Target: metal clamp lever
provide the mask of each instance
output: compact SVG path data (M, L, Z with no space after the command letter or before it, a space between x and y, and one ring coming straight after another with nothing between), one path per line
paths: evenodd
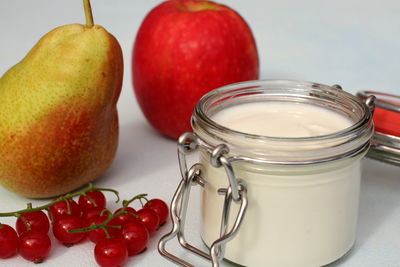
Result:
M199 148L199 143L196 136L192 133L186 133L179 138L178 147L178 155L182 179L173 197L171 204L171 215L173 226L172 231L161 238L158 245L158 249L161 255L177 264L187 267L195 267L192 264L168 252L165 247L167 242L176 237L183 248L188 250L193 253L211 261L213 267L218 267L220 262L224 258L225 244L235 237L240 227L247 208L247 191L245 183L240 180L234 180L237 184L237 188L233 189L231 184L227 189L219 189L217 193L225 195L220 232L220 237L212 244L208 253L201 250L188 243L184 235L184 230L187 210L191 187L195 185L200 185L204 186L205 182L201 178L201 165L197 163L192 166L189 170L187 168L186 155L195 151ZM234 223L230 231L228 233L228 220L230 211L230 207L232 200L236 202L240 202L240 206L238 214ZM225 166L230 164L229 159L225 158L221 153L220 157L223 157L222 164L214 164L219 166L223 165L228 173L229 180L235 178L231 168ZM211 154L213 159L218 153L221 149L217 147ZM238 192L237 200L235 201L235 196L232 192L234 191Z

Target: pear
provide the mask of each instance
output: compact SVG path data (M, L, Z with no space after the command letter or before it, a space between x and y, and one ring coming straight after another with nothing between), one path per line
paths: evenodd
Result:
M117 39L100 26L94 25L89 0L84 0L86 19L86 25L72 24L59 27L44 35L26 56L21 61L6 72L0 79L0 183L9 190L26 197L35 198L46 198L66 193L96 179L106 171L114 159L118 143L118 117L116 105L122 87L123 69L122 51Z

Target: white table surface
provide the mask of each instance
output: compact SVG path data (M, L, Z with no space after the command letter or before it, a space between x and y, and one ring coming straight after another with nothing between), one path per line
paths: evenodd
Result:
M300 1L224 0L247 20L256 38L260 57L262 79L275 78L308 80L328 84L340 83L346 91L353 93L359 90L375 90L400 94L400 2L393 0L344 0L328 1L308 0ZM116 158L110 170L96 182L97 186L114 188L120 191L121 197L125 199L139 193L147 193L152 197L161 198L169 202L180 178L177 163L175 142L161 136L151 129L140 111L132 90L130 57L134 39L141 21L148 11L161 1L155 0L92 0L95 22L104 26L117 37L123 49L125 60L124 84L118 106L120 118L120 144ZM367 267L400 267L400 168L366 159L364 163L357 242L351 254L336 266ZM23 57L42 35L59 25L85 22L80 0L35 0L0 0L0 73L2 74ZM61 247L53 238L54 243L50 258L40 266L95 266L93 255L93 244L86 242L70 248ZM153 267L158 266L175 266L159 255L156 249L157 240L171 228L169 223L153 236L145 253L129 259L127 266ZM20 210L28 200L0 188L0 211ZM198 233L199 226L198 199L193 198L189 210L188 237L196 244L200 244ZM19 256L6 260L0 260L0 266L33 266ZM197 266L208 266L205 261L190 257ZM1 222L14 224L14 218L1 218ZM183 256L188 256L171 245L172 250ZM116 207L110 194L109 207ZM45 201L34 200L33 205L39 205Z

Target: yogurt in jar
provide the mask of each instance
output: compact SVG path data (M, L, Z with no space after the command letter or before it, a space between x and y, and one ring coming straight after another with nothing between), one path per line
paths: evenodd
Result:
M344 116L328 109L312 105L299 103L277 102L255 102L242 104L224 109L213 115L212 118L215 122L223 126L240 132L265 136L276 137L305 137L325 135L342 130L351 126L352 122Z
M255 267L305 267L322 266L333 262L344 256L355 243L361 173L361 160L366 152L373 129L370 112L366 106L353 96L335 88L305 82L281 81L262 81L238 84L217 90L202 98L198 104L192 119L194 133L204 142L212 146L225 143L231 150L226 157L241 157L245 160L232 161L232 166L236 177L245 181L247 185L248 207L239 233L226 244L225 259L241 265ZM203 167L202 176L206 183L202 195L201 205L202 223L201 237L208 247L219 237L223 203L223 197L216 192L221 188L227 188L229 184L224 168L214 168L210 162L210 150L200 148L200 162ZM239 205L232 203L229 221L230 228L236 218Z
M256 166L250 163L240 163L235 166L236 175L247 182L248 188L249 204L244 223L238 236L227 245L225 258L239 264L254 267L277 266L293 266L300 267L321 266L334 261L344 255L352 246L355 240L360 180L360 161L355 159L347 160L319 166L289 166L280 167L274 166ZM305 104L260 102L243 104L225 109L215 114L212 119L222 126L245 133L279 137L304 137L324 135L339 131L351 126L352 122L342 115L320 107ZM204 153L201 161L205 167L205 175L208 185L204 191L202 201L203 226L202 237L209 246L218 236L222 210L221 197L215 194L216 190L227 187L224 170L215 168L208 164ZM238 210L231 211L232 222Z

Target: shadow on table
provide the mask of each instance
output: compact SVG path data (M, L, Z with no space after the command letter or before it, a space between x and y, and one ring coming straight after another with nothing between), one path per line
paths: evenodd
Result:
M123 184L128 180L135 179L146 176L169 165L175 164L178 170L178 162L176 152L176 141L165 137L161 135L154 130L144 121L139 122L134 122L120 126L120 130L119 147L114 161L110 169L98 180L100 181L108 179L111 175L113 178L113 185L117 186Z
M356 245L353 252L355 252L366 243L371 236L380 226L386 220L390 217L394 210L398 209L400 201L400 168L392 165L386 164L376 161L365 159L363 167L363 176L361 185L359 217L358 229Z

